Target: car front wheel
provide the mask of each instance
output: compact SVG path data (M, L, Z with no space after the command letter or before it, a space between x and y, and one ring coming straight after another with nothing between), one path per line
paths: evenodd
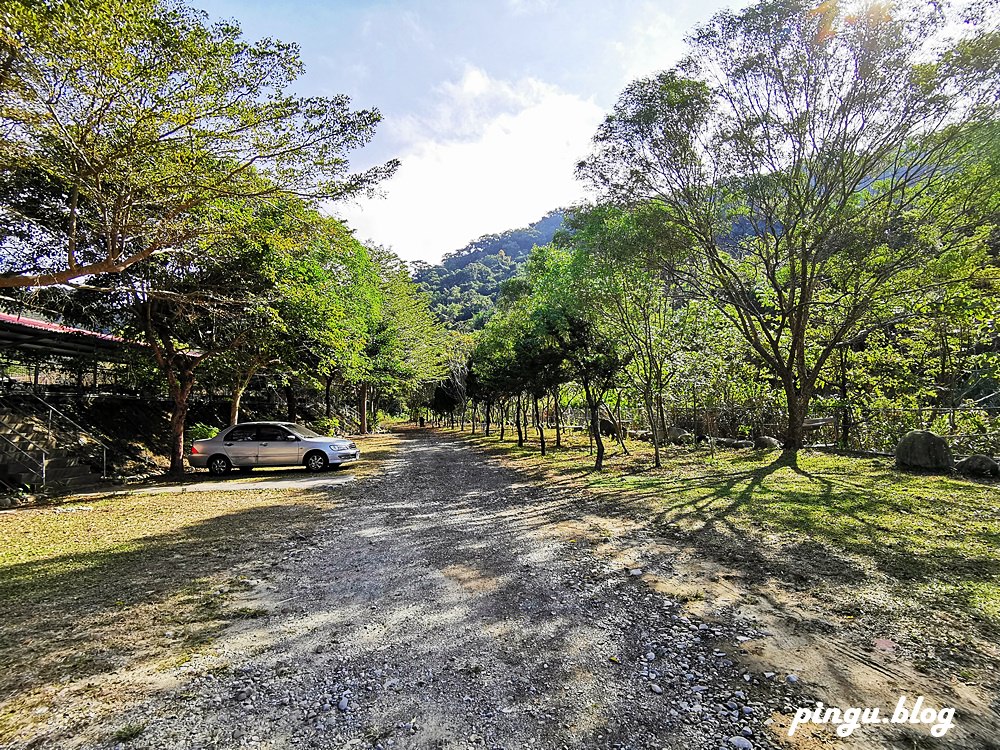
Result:
M209 460L207 465L210 474L214 476L225 476L230 470L231 466L229 460L224 456L218 455L220 456L214 456Z
M308 470L312 472L318 472L326 470L328 468L329 462L327 458L323 453L317 452L309 453L305 460L305 465Z

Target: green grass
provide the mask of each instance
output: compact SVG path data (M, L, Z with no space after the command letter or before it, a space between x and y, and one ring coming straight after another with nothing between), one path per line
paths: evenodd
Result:
M662 468L654 470L651 445L629 442L630 457L614 446L602 472L593 472L586 437L571 435L569 445L542 458L534 444L519 450L513 442L476 435L477 443L547 485L581 487L621 514L642 514L663 537L694 545L702 555L734 567L750 585L773 582L815 594L844 616L898 629L915 640L927 639L931 630L945 647L965 644L976 638L986 645L1000 634L1000 513L997 483L980 483L957 477L907 473L897 470L890 459L866 459L803 450L794 462L773 451L717 451L713 458L706 448L665 447Z
M159 669L185 662L194 651L210 647L218 633L232 621L266 617L268 610L232 600L252 588L251 581L289 538L309 536L339 494L320 490L261 490L152 494L121 494L67 501L58 506L28 507L0 515L0 658L9 668L0 671L0 745L27 729L35 708L46 705L48 695L84 679L88 689L105 690L101 677L119 670ZM367 438L362 446L366 459L349 470L360 477L376 474L395 443L391 434ZM279 474L299 478L288 471L260 472L261 479ZM105 704L113 706L117 698L111 694Z
M125 725L114 732L109 740L113 743L126 743L137 738L145 731L146 723L137 723Z

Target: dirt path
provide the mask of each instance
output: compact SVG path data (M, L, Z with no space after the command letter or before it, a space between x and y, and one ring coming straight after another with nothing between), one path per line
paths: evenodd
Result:
M748 746L730 738L750 739L754 747L770 747L763 724L787 688L755 674L746 679L731 657L743 641L756 635L748 625L697 622L684 617L676 603L655 593L637 576L594 551L601 540L576 538L574 496L521 482L518 475L477 454L466 443L415 431L405 434L385 476L330 490L347 494L313 535L289 539L274 560L257 560L254 586L242 604L272 613L231 629L214 648L173 671L153 698L121 718L122 728L146 726L126 747L475 747L533 747L710 748Z
M642 566L656 567L653 553L635 558L647 533L641 523L601 516L577 490L535 485L458 439L415 430L406 432L384 475L329 489L338 499L312 533L297 533L245 570L253 584L239 604L263 615L229 628L211 649L151 681L152 696L103 729L104 738L117 729L122 748L355 748L754 748L782 746L782 717L810 702L799 683L750 660L773 636L724 608L699 620L678 602L686 598L664 590ZM808 739L801 747L831 747Z

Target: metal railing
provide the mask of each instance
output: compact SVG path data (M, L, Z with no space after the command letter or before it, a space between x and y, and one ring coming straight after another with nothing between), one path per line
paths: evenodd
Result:
M108 444L78 423L63 412L36 394L32 392L29 396L39 402L42 406L48 410L48 429L51 435L52 431L53 416L57 416L70 425L80 434L86 437L101 447L102 453L102 470L101 475L102 479L107 479L107 461L108 451L111 450Z
M87 447L78 441L82 438L101 449L101 478L107 478L108 474L107 469L108 453L111 449L106 441L81 425L52 404L34 393L26 392L18 394L21 398L30 398L40 406L37 410L27 410L16 405L8 398L0 397L0 407L27 424L35 423L40 427L44 427L50 442L55 446L59 446L60 442L65 442L67 437L71 437L77 441L77 447L82 448ZM48 449L39 446L24 435L22 431L4 422L7 428L30 442L42 452ZM67 450L73 446L67 445Z
M39 446L7 423L0 419L0 426L7 428L13 434L22 440L26 441L40 453L41 459L37 458L27 451L22 448L13 440L0 433L0 438L20 455L26 457L30 463L27 465L37 464L38 468L37 472L41 478L41 484L44 486L47 480L46 472L47 452L45 448Z

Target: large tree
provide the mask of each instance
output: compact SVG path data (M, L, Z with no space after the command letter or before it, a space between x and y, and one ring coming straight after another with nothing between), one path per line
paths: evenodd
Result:
M654 466L661 467L660 446L666 430L663 399L667 386L677 373L677 361L685 348L690 346L690 330L697 324L698 312L683 303L686 290L681 288L674 266L685 245L654 204L643 204L630 211L607 205L577 209L566 222L571 231L557 236L557 242L568 246L576 254L585 274L601 281L591 288L599 306L604 309L611 334L629 356L630 366L625 373L641 402L653 435Z
M240 233L242 242L263 247L257 270L271 282L252 310L257 319L242 336L239 346L228 348L212 359L211 368L215 381L223 380L231 395L230 424L238 422L241 398L254 375L267 369L290 380L319 380L331 385L330 372L347 373L357 367L371 320L378 312L377 269L366 250L340 222L307 209L300 201L285 200L264 211L256 211L252 221ZM330 403L327 389L328 417ZM256 290L248 290L248 297Z
M182 247L192 239L216 228L203 208L220 199L274 198L277 194L331 200L366 190L395 170L395 162L352 175L345 155L369 141L381 116L376 110L351 111L348 97L300 98L288 90L302 71L297 46L272 40L246 41L235 21L209 23L206 15L175 0L9 0L0 14L0 207L0 219L7 230L0 246L0 288L47 286L108 272L118 272L142 259Z
M378 306L376 313L370 317L358 363L347 379L357 390L359 432L366 433L371 425L369 417L377 413L379 403L402 400L421 384L446 379L451 361L464 362L467 357L462 336L453 332L450 337L430 311L428 299L415 285L404 262L385 248L373 248L371 252L378 268L377 291Z
M691 261L687 282L716 303L782 385L787 405L786 449L802 446L804 421L820 375L832 355L858 332L903 312L907 292L921 285L920 269L943 252L973 247L968 233L952 231L956 192L969 202L982 196L982 184L962 179L976 154L967 144L979 125L996 113L998 33L980 16L958 43L942 43L949 19L936 9L872 3L851 10L832 2L815 6L803 0L778 0L718 15L690 37L691 55L676 69L632 83L596 134L594 154L579 166L579 173L600 188L608 199L628 204L653 200L686 237Z

